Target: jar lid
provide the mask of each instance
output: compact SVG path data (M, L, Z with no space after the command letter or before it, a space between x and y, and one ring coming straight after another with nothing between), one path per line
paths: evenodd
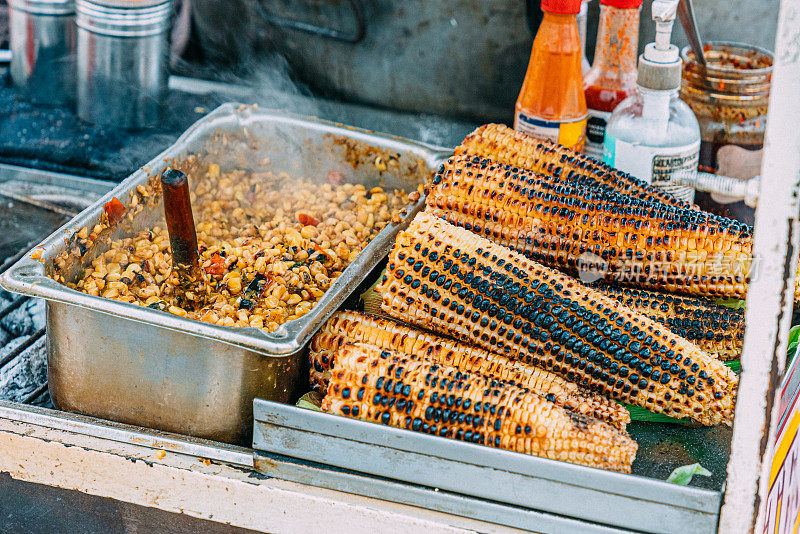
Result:
M738 73L770 73L773 65L773 53L766 49L752 45L725 41L710 41L705 43L704 52L706 59L706 70L711 72ZM687 64L697 64L692 48L688 46L682 50L682 57Z
M690 86L717 96L733 95L739 98L761 98L769 94L773 61L773 54L768 50L756 46L739 43L719 41L705 42L704 52L707 60L705 68L697 62L693 53L688 46L683 49L681 54L684 60L683 81Z
M91 3L101 6L112 7L117 8L138 9L146 8L156 6L162 4L170 3L173 0L91 0Z
M76 24L79 28L98 34L119 37L141 37L163 33L168 30L171 22L172 0L76 0Z
M642 4L642 0L600 0L600 5L606 5L617 8L622 9L626 9L639 8Z
M52 15L74 14L75 10L74 0L8 0L7 3L10 8L14 10L19 10L33 14Z
M582 0L541 0L541 7L542 11L559 14L578 14L580 11Z

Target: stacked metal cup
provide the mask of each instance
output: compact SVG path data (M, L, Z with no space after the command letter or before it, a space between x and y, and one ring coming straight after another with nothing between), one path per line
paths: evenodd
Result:
M8 0L9 16L10 44L12 55L10 70L13 85L24 98L37 104L63 106L71 104L74 100L75 90L75 51L76 47L75 10L74 0Z
M77 41L77 111L80 118L89 122L127 129L136 129L152 127L158 124L167 87L169 50L168 34L171 22L172 0L77 0L76 4L78 32Z

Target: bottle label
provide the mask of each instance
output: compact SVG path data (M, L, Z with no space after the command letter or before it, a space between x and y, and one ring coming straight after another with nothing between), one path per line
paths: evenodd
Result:
M676 185L673 179L674 174L679 171L686 171L696 174L699 157L700 141L677 147L652 147L637 145L616 139L608 133L605 137L604 162L618 169L629 173L665 191L682 200L692 202L694 198L694 189L688 186Z
M604 147L604 142L607 123L611 116L610 112L601 111L589 109L586 130L586 140L584 146L584 153L599 160L602 160Z
M517 111L515 118L514 129L535 137L542 139L548 139L570 148L580 151L583 145L587 118L586 117L576 120L555 121L543 119L521 111Z

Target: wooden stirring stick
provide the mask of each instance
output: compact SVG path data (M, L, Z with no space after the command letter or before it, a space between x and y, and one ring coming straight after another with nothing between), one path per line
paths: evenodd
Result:
M177 273L179 283L175 290L175 302L177 306L187 310L194 310L203 306L205 301L204 281L200 267L197 239L190 198L188 179L185 173L177 169L167 169L161 176L164 210L172 251L173 268Z

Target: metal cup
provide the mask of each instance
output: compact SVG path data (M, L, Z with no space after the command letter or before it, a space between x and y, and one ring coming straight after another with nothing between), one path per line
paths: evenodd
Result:
M25 99L37 104L67 106L74 101L75 91L75 63L76 35L74 15L75 9L74 0L8 0L9 12L10 44L12 55L10 70L13 85Z
M77 48L77 111L80 118L89 122L128 129L154 128L159 122L163 100L167 90L169 50L168 35L171 22L172 0L77 0L78 43Z

